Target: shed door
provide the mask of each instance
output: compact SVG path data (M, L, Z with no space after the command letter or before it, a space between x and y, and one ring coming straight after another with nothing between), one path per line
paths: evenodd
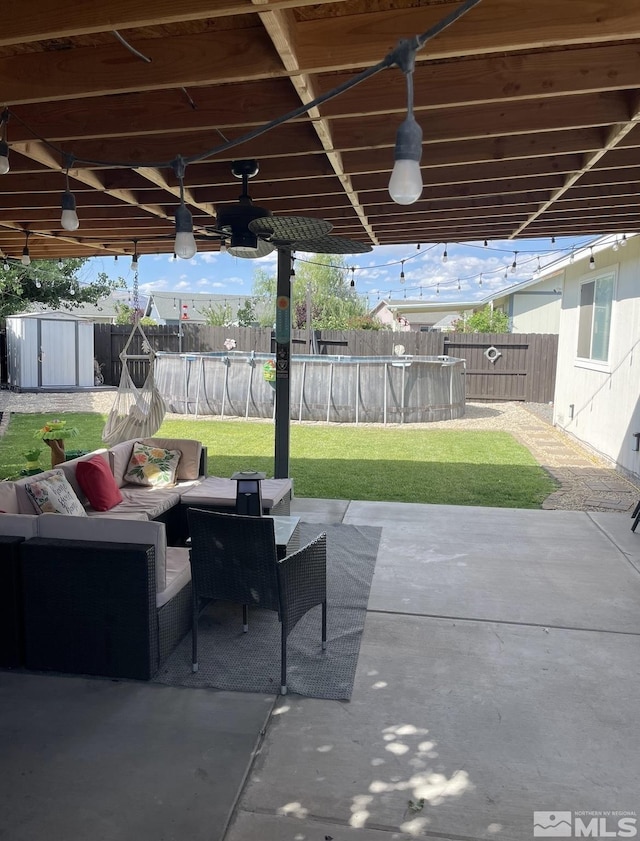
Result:
M77 367L76 326L75 322L42 320L40 324L41 332L40 338L41 386L77 386Z

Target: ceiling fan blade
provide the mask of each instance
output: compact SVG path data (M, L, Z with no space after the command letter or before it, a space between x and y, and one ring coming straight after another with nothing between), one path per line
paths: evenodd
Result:
M300 239L311 240L323 237L331 231L334 225L325 220L311 217L293 216L289 217L279 216L268 216L250 221L248 227L254 234L275 244L289 244Z
M233 256L245 259L258 259L268 255L275 250L275 245L258 237L256 246L238 245L227 245L227 252Z
M295 250L299 250L316 253L327 254L351 254L364 253L372 251L372 246L367 243L363 243L345 238L329 236L325 236L316 239L298 240L291 244Z

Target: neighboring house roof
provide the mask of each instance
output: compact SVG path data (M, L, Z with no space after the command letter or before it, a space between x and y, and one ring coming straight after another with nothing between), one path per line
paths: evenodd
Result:
M40 303L32 302L29 306L28 312L32 314L71 314L75 317L94 322L115 323L117 312L117 305L123 303L128 304L128 294L124 293L114 293L100 300L96 304L86 303L55 310ZM147 305L145 300L140 306Z
M181 318L181 313L186 313L190 323L205 323L206 321L203 311L209 307L218 308L228 306L231 314L231 321L235 321L239 308L244 306L247 299L256 301L251 294L241 295L207 294L184 292L151 292L147 306L146 314L160 322L167 323L178 322ZM260 308L256 305L256 314L258 317Z

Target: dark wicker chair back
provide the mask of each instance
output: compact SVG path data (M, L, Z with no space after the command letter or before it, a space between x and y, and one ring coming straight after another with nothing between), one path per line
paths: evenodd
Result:
M193 587L200 597L256 606L280 612L280 601L276 565L277 553L273 520L268 518L218 513L196 509L188 509L189 532L191 539L191 562Z
M243 608L243 629L248 632L248 606L277 611L281 624L281 693L286 695L287 636L302 616L317 605L322 605L321 624L322 650L326 649L327 628L326 581L326 533L297 551L278 561L273 518L228 514L189 508L188 513L191 547L193 613L192 632L192 670L198 671L197 645L198 637L198 618L203 607L213 599L240 603Z

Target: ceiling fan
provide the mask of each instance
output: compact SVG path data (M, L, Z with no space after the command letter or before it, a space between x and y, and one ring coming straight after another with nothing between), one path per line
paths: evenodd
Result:
M248 193L248 180L258 174L259 168L256 159L232 161L232 174L242 180L242 191L237 204L221 205L216 207L217 218L215 228L207 228L207 233L215 233L228 243L227 251L234 256L247 259L254 259L264 257L278 247L320 253L345 254L365 253L373 250L371 245L344 238L329 236L333 226L327 220L300 216L275 216L267 208L254 205Z

